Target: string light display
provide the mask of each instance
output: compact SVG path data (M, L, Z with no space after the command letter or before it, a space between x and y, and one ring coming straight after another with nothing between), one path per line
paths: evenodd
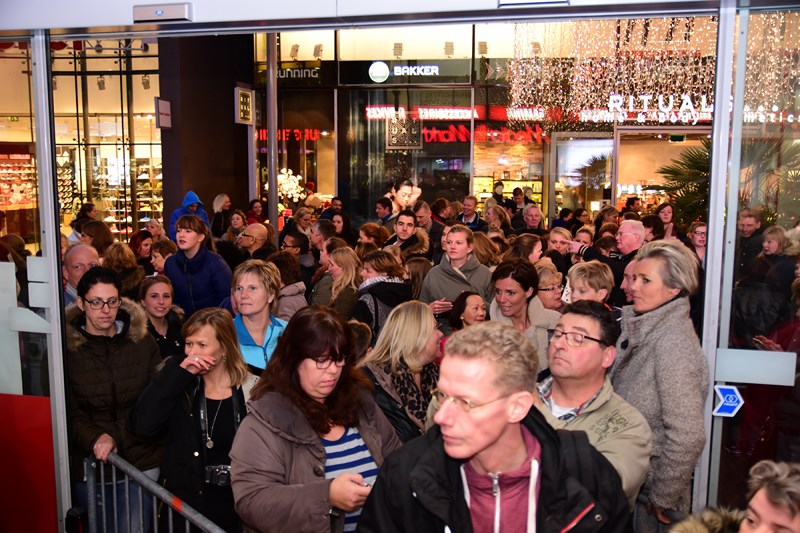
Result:
M580 120L581 113L591 110L609 110L609 96L617 95L625 112L678 110L690 106L697 112L702 105L708 110L712 106L716 63L715 48L717 29L717 17L685 17L677 18L614 20L584 20L553 24L515 24L514 57L509 65L510 91L512 107L542 106L548 109L562 109L566 119ZM640 121L657 120L657 115L649 114ZM683 95L689 95L688 104Z
M751 15L749 23L745 80L745 112L759 112L800 111L800 54L798 36L798 13L777 12L773 13Z

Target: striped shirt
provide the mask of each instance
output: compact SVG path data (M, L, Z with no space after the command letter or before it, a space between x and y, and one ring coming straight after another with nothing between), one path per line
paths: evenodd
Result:
M378 468L364 442L356 428L347 428L344 434L336 441L321 439L326 453L325 475L326 479L332 479L345 472L361 474L365 484L373 485L377 479ZM344 532L354 532L362 509L358 509L353 512L345 514Z

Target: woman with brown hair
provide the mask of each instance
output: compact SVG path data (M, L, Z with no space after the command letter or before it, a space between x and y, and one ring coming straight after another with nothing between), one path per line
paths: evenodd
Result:
M373 223L366 223L360 227L358 243L367 242L374 243L378 248L382 248L384 244L389 238L390 236L386 227Z
M112 243L106 250L103 262L103 266L112 270L117 274L121 284L121 292L122 296L134 300L138 297L140 284L145 279L146 275L144 268L137 263L136 258L130 247L122 243Z
M183 337L181 331L183 323L184 314L183 310L173 304L173 289L172 284L168 278L162 275L156 275L144 279L140 286L139 301L145 312L148 322L147 326L149 332L157 342L161 356L164 360L171 355L182 359L184 352Z
M346 322L330 308L311 306L298 311L289 323L268 366L252 393L249 416L243 421L231 451L232 484L237 511L247 530L305 533L355 531L359 515L384 458L401 444L391 426L373 400L368 382L361 372L353 368L353 341Z
M240 424L246 413L246 403L255 380L250 374L238 348L236 334L230 314L221 308L205 308L192 315L183 328L186 358L170 357L139 398L130 419L132 431L141 437L153 439L166 438L166 454L161 469L161 482L166 488L226 531L239 531L239 521L234 509L230 480L230 449ZM177 529L183 529L182 518L176 515L172 519L179 522Z
M82 226L80 240L83 243L94 247L97 251L99 256L103 258L107 249L114 241L114 237L108 225L102 221L96 220L89 220Z
M359 299L353 311L353 318L370 326L373 336L371 341L375 342L382 326L392 309L401 303L412 299L411 286L403 280L403 269L400 265L387 251L375 251L365 256L360 274L362 279L359 289ZM424 258L414 258L428 263Z
M230 216L230 224L226 232L222 235L221 240L231 242L235 242L239 236L243 233L247 225L245 213L239 209L234 209Z

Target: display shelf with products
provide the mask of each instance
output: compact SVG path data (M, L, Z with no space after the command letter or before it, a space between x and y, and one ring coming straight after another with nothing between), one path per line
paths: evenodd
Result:
M124 172L114 172L114 169L126 168L116 161L102 160L100 170L104 171L95 179L94 188L96 196L100 201L103 221L107 223L115 237L122 241L127 241L133 233L143 228L148 221L154 218L161 221L163 206L162 185L160 163L152 165L149 159L136 159L134 162L133 179L126 178Z
M4 210L33 209L37 207L37 173L35 157L32 152L34 148L28 145L10 144L0 143L0 209Z
M473 179L472 194L478 198L478 204L479 210L483 213L486 200L492 197L494 187L496 182L502 182L504 186L503 194L505 198L511 199L513 189L517 187L524 189L527 187L531 189L530 198L539 205L542 205L542 199L543 181L540 179L516 179L506 178L498 180L490 176L475 176Z

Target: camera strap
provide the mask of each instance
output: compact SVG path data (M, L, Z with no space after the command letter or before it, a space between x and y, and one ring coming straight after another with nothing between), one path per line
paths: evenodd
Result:
M209 418L206 396L204 390L204 383L201 377L199 381L200 404L199 405L199 417L202 440L202 444L207 448L213 448L213 442L208 432L209 426L208 420ZM234 432L238 431L238 428L241 421L239 392L240 388L236 387L231 387L232 397L231 395L234 427Z

